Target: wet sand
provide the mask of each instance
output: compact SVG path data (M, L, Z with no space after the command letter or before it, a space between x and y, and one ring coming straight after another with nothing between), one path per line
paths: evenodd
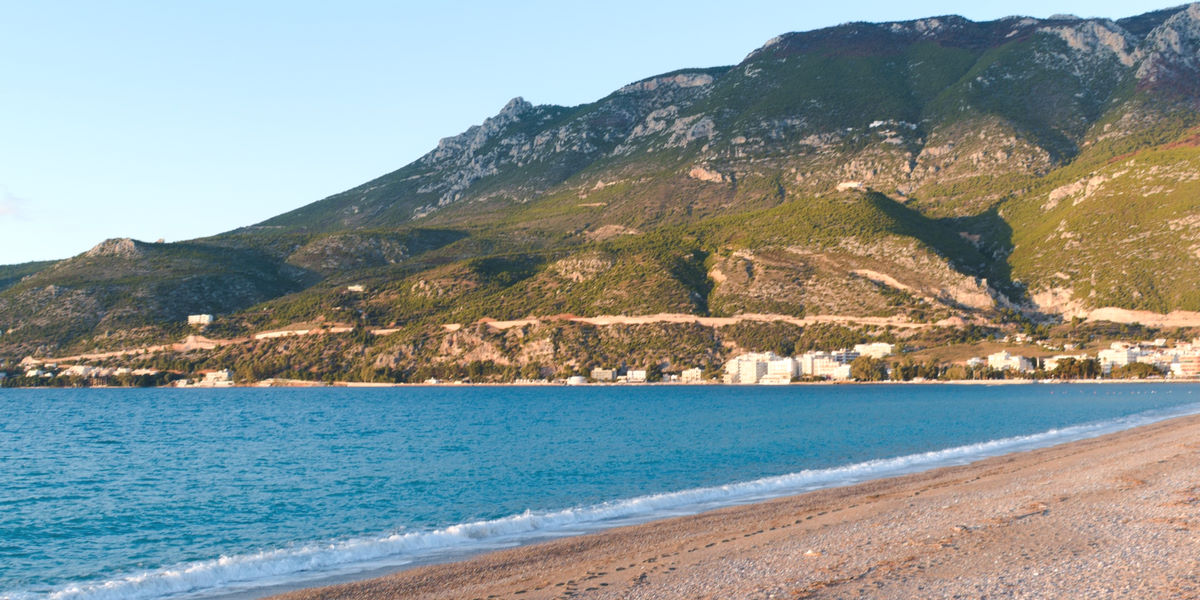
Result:
M1189 416L1087 440L920 473L495 552L456 563L419 567L377 579L288 593L279 599L540 599L561 598L691 599L714 598L786 599L807 598L1200 598L1200 416Z

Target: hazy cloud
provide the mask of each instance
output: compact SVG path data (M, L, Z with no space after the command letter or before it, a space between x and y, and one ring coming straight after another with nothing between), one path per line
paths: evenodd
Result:
M5 187L0 184L0 220L13 220L18 219L24 216L25 200L13 194Z

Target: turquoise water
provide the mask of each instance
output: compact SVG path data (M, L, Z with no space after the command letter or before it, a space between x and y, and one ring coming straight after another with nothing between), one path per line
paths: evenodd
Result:
M711 386L341 389L119 390L0 390L0 599L203 597L447 557L546 538L951 464L1086 437L1180 414L1200 412L1200 385L861 386L720 387Z

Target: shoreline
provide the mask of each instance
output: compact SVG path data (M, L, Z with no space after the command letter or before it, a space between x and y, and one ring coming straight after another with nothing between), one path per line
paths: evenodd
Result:
M729 384L717 382L684 383L674 382L618 383L593 383L571 384L560 382L530 383L380 383L338 382L327 384L317 382L289 385L261 385L257 383L213 386L199 385L179 386L171 385L151 387L101 385L91 386L22 386L0 387L6 390L68 390L81 389L136 390L140 389L209 390L286 389L355 389L359 390L429 388L435 389L474 388L543 388L547 387L600 388L691 387L770 388L844 386L978 386L1051 385L1153 385L1200 384L1200 378L1174 378L1170 379L1073 379L1067 380L1045 379L953 380L913 381L820 381L794 382L787 384Z
M381 571L340 578L351 583L297 590L292 586L259 590L248 598L292 588L277 600L312 600L332 598L546 598L841 597L856 589L875 597L911 597L963 593L973 596L1042 590L1041 595L1110 594L1122 589L1152 590L1165 597L1186 590L1200 594L1199 539L1180 533L1200 529L1200 442L1200 415L1189 415L1029 451L1017 451L977 461L724 508L478 554L455 562L413 566L370 580ZM1143 563L1162 570L1156 576L1128 570ZM1045 570L1068 573L1056 579L1037 576ZM1074 587L1057 587L1075 578ZM1160 559L1165 544L1172 550Z

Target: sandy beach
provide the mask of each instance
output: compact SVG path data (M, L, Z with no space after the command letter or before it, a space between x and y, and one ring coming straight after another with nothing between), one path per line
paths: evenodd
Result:
M1200 416L1189 416L1087 440L902 477L871 482L485 554L461 562L410 569L377 579L288 593L277 598L290 600L403 598L407 599L694 598L1095 598L1200 598Z

